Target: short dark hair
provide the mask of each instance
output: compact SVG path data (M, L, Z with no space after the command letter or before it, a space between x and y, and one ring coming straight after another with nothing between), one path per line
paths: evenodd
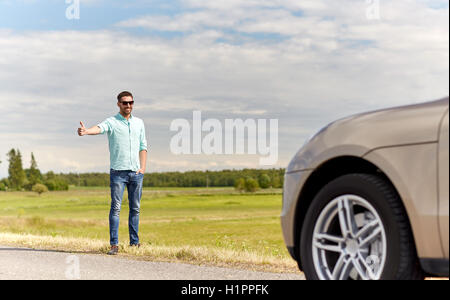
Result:
M122 98L123 97L130 96L132 99L133 97L132 93L127 91L122 91L124 92L119 93L118 97L117 95L117 100L120 102Z

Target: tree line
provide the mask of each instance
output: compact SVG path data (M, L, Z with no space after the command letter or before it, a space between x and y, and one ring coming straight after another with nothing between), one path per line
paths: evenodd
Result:
M47 189L53 191L69 190L69 185L62 175L63 174L57 175L50 171L45 174L42 174L38 167L36 160L32 152L31 155L30 168L26 169L23 168L22 157L20 150L12 149L7 153L9 165L8 170L9 177L0 180L0 191L13 190L25 190L29 191L33 190L39 191Z
M272 169L256 169L205 171L171 172L155 173L146 173L143 182L143 187L234 187L238 190L252 192L260 188L281 188L283 185L284 168ZM0 190L32 190L35 185L44 185L48 190L53 191L68 190L70 185L76 186L93 187L106 187L110 185L110 180L109 173L80 173L56 174L52 171L42 174L38 167L35 157L31 152L30 168L23 170L22 156L19 150L12 149L7 153L9 164L8 170L9 176L0 181Z

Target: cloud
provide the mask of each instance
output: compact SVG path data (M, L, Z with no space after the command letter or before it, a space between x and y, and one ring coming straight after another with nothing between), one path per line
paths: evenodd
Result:
M228 168L232 166L258 167L258 158L193 156L183 157L172 155L168 149L173 132L169 131L170 121L179 118L191 119L193 110L201 110L204 117L222 120L229 118L279 118L279 166L285 165L306 137L328 122L346 115L380 107L431 100L448 95L448 8L438 1L380 1L380 20L368 20L366 16L367 2L353 0L339 1L245 1L190 1L180 1L183 10L171 15L149 15L122 21L112 28L93 31L20 31L0 29L0 80L2 87L0 99L4 114L0 123L0 177L6 176L7 165L5 155L10 148L21 148L25 154L33 151L44 170L105 171L108 167L109 156L105 136L80 138L75 133L79 120L91 127L117 112L115 96L122 90L131 90L136 98L135 114L146 121L150 150L150 164L160 171L179 168ZM178 35L154 34L153 31L182 33ZM145 33L135 34L134 28L149 30Z

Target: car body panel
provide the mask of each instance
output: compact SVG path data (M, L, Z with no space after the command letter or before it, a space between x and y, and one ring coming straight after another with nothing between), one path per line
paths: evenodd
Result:
M301 188L309 177L313 170L307 170L303 171L288 173L286 173L284 178L283 197L283 205L281 215L281 223L284 240L285 243L288 248L294 247L295 241L295 231L294 229L296 208L298 203L297 199Z
M442 258L443 256L437 219L438 204L437 187L437 143L428 143L406 146L381 148L373 151L368 154L364 158L380 168L389 179L396 189L402 199L409 218L416 244L416 249L419 257L436 258Z
M287 168L287 172L309 169L314 169L327 160L336 157L346 155L361 157L366 153L376 148L399 145L433 142L437 142L440 122L441 118L448 107L448 98L426 103L388 109L353 116L333 122L320 131L307 145L298 151Z
M285 244L290 249L294 249L298 231L296 220L297 207L302 199L299 199L304 185L316 169L333 159L345 156L358 157L368 161L380 169L391 181L403 200L412 228L419 256L429 258L443 258L447 246L446 256L448 259L448 114L446 126L447 131L440 129L444 114L448 112L449 98L426 103L386 109L357 115L336 121L325 127L297 152L286 169L281 220ZM444 185L438 187L438 175L446 180ZM437 158L438 151L446 151L446 152ZM444 163L447 168L437 168ZM446 240L440 238L446 233ZM445 120L442 125L445 127Z
M445 258L448 259L449 257L449 113L448 109L443 119L440 131L439 146L439 159L438 163L439 181L439 220L440 232L442 240L442 246Z

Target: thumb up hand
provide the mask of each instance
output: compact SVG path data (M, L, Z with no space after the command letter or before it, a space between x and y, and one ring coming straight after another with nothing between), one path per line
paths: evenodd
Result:
M79 136L83 136L87 134L87 130L84 125L83 122L80 121L80 126L82 127L78 128L78 134Z

